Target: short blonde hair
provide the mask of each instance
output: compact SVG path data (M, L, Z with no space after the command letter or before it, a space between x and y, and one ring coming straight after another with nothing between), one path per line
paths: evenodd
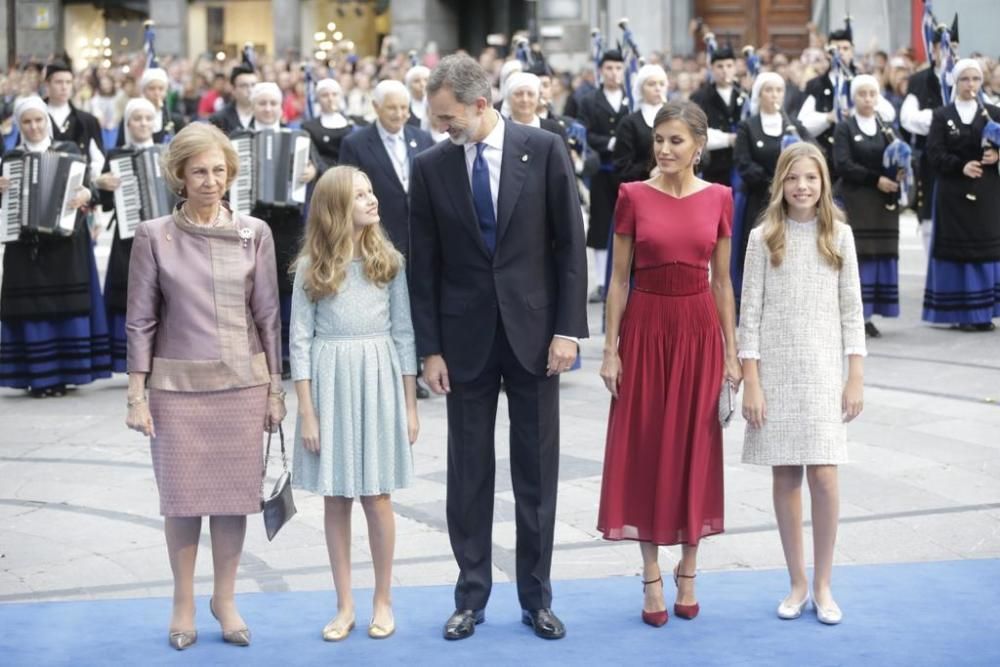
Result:
M239 171L239 160L235 149L224 133L214 126L206 123L196 122L185 126L170 142L162 159L163 169L170 188L176 192L181 192L184 186L184 170L188 161L193 157L214 148L219 148L223 154L227 169L227 177L226 190L232 185Z

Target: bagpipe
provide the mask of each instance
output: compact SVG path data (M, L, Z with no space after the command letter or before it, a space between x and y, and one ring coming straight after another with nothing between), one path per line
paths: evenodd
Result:
M912 161L912 147L898 137L891 126L885 123L877 112L874 115L878 127L888 143L883 152L882 163L886 176L899 184L899 191L896 200L886 204L885 208L890 211L897 209L897 203L904 207L909 205L911 193L915 182Z
M600 63L604 48L602 32L597 28L591 29L591 43L592 57L595 74L595 81L597 85L601 85L601 78Z
M980 91L980 97L978 105L980 114L987 121L982 131L982 144L984 148L992 148L997 149L1000 145L1000 122L995 121L990 115L982 99L982 91Z
M779 112L781 117L783 130L780 149L783 150L789 146L803 140L796 127L783 108Z
M706 61L707 65L706 74L706 82L709 84L713 83L714 78L713 76L711 64L715 53L718 49L718 44L714 33L708 30L703 37L703 41L706 47Z
M940 34L940 46L942 57L940 83L943 104L947 104L951 101L954 89L953 68L958 59L957 48L954 43L958 37L958 17L956 13L951 27L944 23L939 23L933 13L932 0L925 0L924 4L921 31L922 45L931 68L935 68L937 64L934 58L933 49L934 37Z
M628 17L624 17L619 20L618 25L622 31L623 55L625 59L625 66L624 70L625 78L625 93L628 100L629 108L634 111L637 107L633 92L633 79L637 75L642 63L637 43L636 42L632 30L628 27L629 21Z
M742 50L749 79L749 85L748 90L752 90L754 82L760 70L760 58L756 53L755 47L751 45L745 45ZM748 95L745 100L741 112L741 120L746 120L752 115L751 102L752 96Z

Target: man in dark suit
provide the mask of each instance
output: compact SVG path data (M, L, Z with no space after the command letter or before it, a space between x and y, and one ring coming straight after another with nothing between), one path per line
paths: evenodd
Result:
M251 91L258 80L254 68L245 61L243 63L234 67L229 77L232 89L233 100L209 118L210 122L221 129L228 136L237 129L253 129L253 108L250 98Z
M408 194L411 168L414 156L435 144L429 134L412 125L408 125L410 98L406 88L400 81L386 80L379 83L373 92L373 104L377 117L374 123L344 137L340 149L340 164L353 165L361 169L368 177L372 184L373 191L378 200L382 224L396 248L406 257L410 256L410 235Z
M444 627L445 639L465 639L483 619L492 584L491 546L495 472L494 433L500 384L504 383L510 414L510 464L516 508L516 575L523 622L544 638L561 639L566 629L552 611L550 578L559 458L559 374L569 369L577 358L578 339L587 336L586 299L587 274L582 219L574 175L563 140L555 134L503 120L490 104L490 82L484 70L467 55L453 55L442 59L429 78L428 91L432 119L448 132L450 141L438 144L415 158L410 191L413 279L410 290L418 353L425 358L424 378L436 393L447 394L448 432L447 517L451 544L460 572L455 591L455 610Z

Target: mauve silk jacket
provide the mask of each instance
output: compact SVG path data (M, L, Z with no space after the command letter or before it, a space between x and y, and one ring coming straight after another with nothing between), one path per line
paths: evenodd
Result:
M177 208L172 215L143 222L136 230L130 259L126 326L128 371L149 373L148 387L168 391L201 392L243 388L269 383L271 374L281 374L281 348L280 311L274 245L269 227L262 220L233 213L235 226L202 227L186 222Z

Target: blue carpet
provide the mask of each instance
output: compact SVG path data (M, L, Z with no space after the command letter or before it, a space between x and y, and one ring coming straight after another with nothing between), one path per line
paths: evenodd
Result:
M335 664L574 665L613 664L706 665L1000 665L1000 560L969 561L840 567L835 570L836 596L846 615L842 625L823 627L811 612L794 621L778 621L773 612L787 582L785 571L713 572L699 575L698 590L703 612L694 622L672 618L664 628L654 629L640 623L641 585L637 578L559 581L555 585L555 608L569 628L566 639L552 642L535 638L519 621L515 588L509 584L495 586L486 621L470 639L451 643L440 638L441 627L452 607L451 587L396 588L394 594L398 633L387 641L372 641L365 634L370 592L359 591L358 629L343 643L323 643L319 631L333 613L333 595L329 592L247 594L239 596L239 605L253 632L253 645L246 649L224 645L205 599L198 600L199 642L185 652L172 651L166 641L169 600L145 599L0 605L0 665L182 665L227 664L276 666Z

